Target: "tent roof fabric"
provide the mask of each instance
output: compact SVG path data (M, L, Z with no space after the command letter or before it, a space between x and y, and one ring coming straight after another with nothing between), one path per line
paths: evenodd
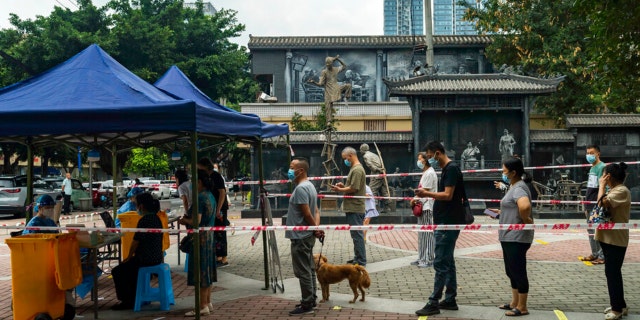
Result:
M204 136L229 136L234 134L256 141L262 132L261 124L234 123L234 132L228 132L227 117L235 117L231 112L198 105L194 101L175 98L136 76L101 49L98 45L94 44L56 67L33 77L0 89L0 140L20 142L24 137L33 137L33 143L37 144L44 140L86 145L110 143L144 146L186 137L188 132L196 132Z
M211 99L194 85L190 80L178 67L174 65L153 85L172 95L181 99L196 101L198 108L204 107L210 109L213 116L206 121L202 121L202 126L208 126L214 124L228 135L237 135L241 136L246 134L257 135L264 137L270 137L288 134L289 130L286 124L275 125L262 122L258 116L253 114L244 114L219 104Z

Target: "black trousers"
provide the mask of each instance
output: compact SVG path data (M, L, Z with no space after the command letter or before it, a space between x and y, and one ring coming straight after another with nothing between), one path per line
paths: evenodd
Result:
M71 195L64 194L63 197L64 201L63 206L63 213L67 214L70 213L70 209Z
M227 257L227 231L214 231L215 247L216 257ZM221 220L216 217L214 222L214 226L228 226L227 210L221 210L222 220Z
M138 271L142 266L137 259L133 258L125 262L119 264L119 265L112 269L112 275L114 282L117 298L119 300L124 304L133 306L135 302L138 275Z
M528 243L509 242L500 242L503 250L503 258L505 266L506 275L509 277L512 289L517 289L519 294L527 294L529 290L529 284L526 266L526 254L532 244Z
M605 259L605 273L607 281L608 291L612 310L618 312L622 312L622 309L627 307L624 297L624 293L623 280L621 270L626 252L627 248L600 242Z

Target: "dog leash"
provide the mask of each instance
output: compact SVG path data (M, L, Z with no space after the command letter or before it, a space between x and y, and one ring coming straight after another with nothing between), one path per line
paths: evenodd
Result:
M320 260L322 256L322 250L324 245L325 235L324 231L320 230L317 230L314 232L314 236L320 241L321 245L320 256L316 265L316 269L317 271L320 265Z

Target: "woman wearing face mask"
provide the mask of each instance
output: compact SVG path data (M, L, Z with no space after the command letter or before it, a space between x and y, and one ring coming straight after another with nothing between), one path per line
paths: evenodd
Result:
M37 215L30 220L26 226L29 227L57 227L58 225L52 219L54 211L55 201L51 196L47 195L41 195L35 203L34 212L37 212ZM30 230L24 229L22 233L23 235L27 234L36 233L57 233L57 230Z
M163 233L158 233L136 232L132 241L128 256L117 266L112 271L112 275L114 282L117 298L121 302L111 307L112 310L124 310L133 309L135 301L138 271L142 267L157 265L163 262L163 252L162 248L163 240ZM162 222L157 214L160 209L160 204L158 200L154 199L150 193L141 193L136 196L137 212L142 216L138 222L136 228L147 228L162 229Z
M510 302L499 306L500 309L509 310L504 314L508 316L518 316L528 314L527 301L529 288L529 284L526 267L526 254L531 245L534 235L534 230L499 230L499 238L503 251L503 258L506 272L511 284L512 298ZM500 204L500 210L489 209L499 214L499 224L532 224L533 220L531 212L531 193L523 178L527 178L528 174L524 172L523 162L517 158L511 158L504 161L502 171L502 180L510 186Z
M415 265L421 268L427 268L433 266L435 240L433 232L418 232L418 259L410 264ZM420 151L417 156L417 160L416 164L423 172L417 189L423 189L427 191L433 191L437 190L437 184L438 180L435 171L427 159L426 153ZM422 202L422 215L417 218L419 225L433 225L433 214L432 212L434 200L431 198L420 198L416 197L410 201L412 206L419 202Z
M607 230L596 228L595 239L600 243L605 259L605 272L610 302L610 307L604 310L606 320L619 319L628 314L628 309L624 297L624 290L621 269L629 242L629 229ZM599 181L598 199L602 199L602 206L609 210L611 217L611 222L616 223L628 223L630 218L631 195L629 190L623 183L626 176L626 170L627 166L624 162L607 164ZM609 187L609 192L605 195L606 187Z

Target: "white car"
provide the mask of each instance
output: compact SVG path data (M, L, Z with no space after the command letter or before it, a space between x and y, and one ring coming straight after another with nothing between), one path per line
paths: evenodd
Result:
M150 192L155 199L169 199L171 195L170 184L163 184L161 180L146 180L143 185L139 185L139 187L144 188L148 192Z

